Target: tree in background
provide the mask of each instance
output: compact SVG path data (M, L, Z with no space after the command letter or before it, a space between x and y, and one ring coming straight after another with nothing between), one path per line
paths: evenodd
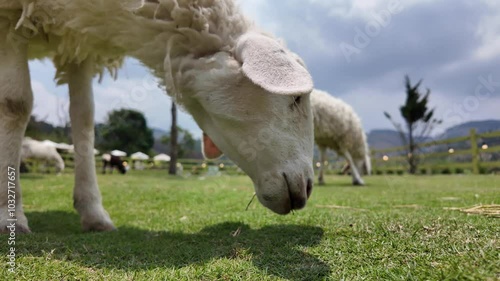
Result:
M37 118L36 116L32 115L28 123L25 133L25 137L30 137L37 140L49 140L60 143L62 142L67 143L71 143L70 130L69 126L60 127L62 126L55 126L47 122L42 119Z
M425 95L420 92L418 88L420 87L422 80L413 86L412 85L409 77L405 75L405 80L406 94L407 96L405 104L400 107L400 112L405 122L406 128L406 132L401 124L394 121L389 113L385 112L383 113L393 125L399 133L402 141L406 148L406 155L410 174L415 174L420 160L418 156L417 150L419 147L417 141L424 139L429 136L436 124L440 124L443 122L433 117L434 113L434 109L429 109L428 106L429 97L431 92L428 88Z
M61 101L58 97L57 102L57 115L59 122L62 126L63 133L65 139L69 140L69 142L72 142L71 129L71 121L69 113L69 101Z
M194 154L196 153L196 141L191 133L185 129L182 128L178 126L177 129L177 154L178 158L182 159L183 158L190 157ZM171 137L169 136L163 136L161 140L162 144L167 144L171 143Z
M110 111L106 124L95 127L99 130L96 135L99 135L98 139L97 147L103 151L108 151L116 149L125 151L129 154L139 151L146 153L148 153L154 144L154 140L152 130L148 128L146 120L142 113L134 110L125 109Z
M169 174L172 175L176 175L177 164L178 154L178 147L177 142L178 138L177 125L177 111L175 102L172 99L171 113L172 121L170 135L170 155L171 159L169 165Z

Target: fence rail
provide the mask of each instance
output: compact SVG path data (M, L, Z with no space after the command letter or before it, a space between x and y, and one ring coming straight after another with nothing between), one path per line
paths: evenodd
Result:
M419 154L422 160L419 165L419 172L428 174L433 173L459 173L468 172L476 174L492 171L500 171L500 131L477 134L476 129L471 129L469 135L443 140L433 141L420 144L418 148L428 150ZM405 173L407 169L407 157L405 145L383 149L375 149L371 151L372 161L372 169L375 174L394 173ZM231 174L240 174L244 173L230 160L221 159L212 161L200 159L178 159L184 173L202 174L216 170ZM144 169L168 169L168 163L149 160L144 162ZM42 171L54 171L51 167L43 168L43 163L35 160L28 160L27 162L31 170L39 171L42 165ZM63 154L67 172L72 172L74 168L73 154ZM96 167L99 173L102 168L101 156L96 156ZM133 166L133 161L127 157L122 158Z
M496 131L479 134L472 128L467 136L428 142L419 144L419 157L421 160L419 164L419 169L420 173L426 173L443 172L447 173L470 172L476 174L500 170L500 131ZM399 146L383 149L376 149L372 150L372 165L374 173L404 173L407 169L407 146Z
M232 161L223 159L214 160L192 159L178 159L178 165L180 164L179 170L183 170L183 173L198 174L221 172L229 174L239 174L243 173ZM45 173L52 173L56 171L53 165L47 165L42 161L34 159L28 159L23 162L28 165L28 170ZM162 162L150 160L142 160L143 169L150 170L159 170L161 169L168 170L169 164L168 162ZM61 155L65 163L65 173L72 173L74 170L74 154L62 153ZM98 173L102 172L103 164L102 159L99 155L95 157L96 167ZM134 169L134 161L129 157L121 157L122 160L127 162L128 165L131 165L131 169Z

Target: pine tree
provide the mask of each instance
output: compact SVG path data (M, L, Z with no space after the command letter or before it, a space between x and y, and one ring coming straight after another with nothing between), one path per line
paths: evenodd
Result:
M420 160L418 153L419 146L418 141L428 137L436 124L441 124L442 121L434 118L434 109L429 109L428 107L429 97L431 92L428 88L424 96L419 90L422 80L413 86L412 85L409 77L405 75L405 85L407 98L405 104L400 107L400 113L405 122L406 128L404 129L401 124L394 121L389 113L385 112L383 113L391 122L397 130L406 148L406 155L410 174L416 174Z

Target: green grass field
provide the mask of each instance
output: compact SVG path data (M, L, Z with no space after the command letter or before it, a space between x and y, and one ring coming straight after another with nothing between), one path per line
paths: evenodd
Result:
M249 178L242 176L186 179L169 177L165 172L131 172L127 175L98 175L105 206L119 230L111 233L81 233L79 219L72 207L72 175L27 175L22 177L25 210L33 233L28 235L18 235L16 239L17 271L14 275L7 272L7 265L0 269L0 280L476 280L500 280L500 222L498 218L463 213L450 207L471 207L478 204L500 204L500 176L374 176L365 178L368 187L352 187L348 176L328 176L328 186L316 186L306 208L286 216L275 215L263 207L255 200L245 212L245 208L254 193ZM7 235L1 245L2 253L7 253ZM2 254L2 263L7 262L6 256Z

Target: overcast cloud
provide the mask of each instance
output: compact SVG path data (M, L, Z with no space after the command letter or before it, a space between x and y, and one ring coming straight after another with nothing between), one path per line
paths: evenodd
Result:
M327 91L351 104L361 117L366 130L392 128L381 112L386 111L398 115L398 107L405 99L403 83L404 75L408 74L414 82L423 79L423 87L432 89L431 102L438 116L444 119L441 129L469 120L500 119L500 1L492 0L473 1L459 0L444 0L440 1L420 0L398 1L388 0L296 0L272 1L262 0L241 0L241 7L258 25L282 38L292 50L302 57L310 70L317 88ZM153 79L138 61L128 60L115 82L107 76L103 82L95 85L96 105L96 120L102 122L110 109L124 107L135 108L145 113L150 126L168 130L170 123L170 98L154 85ZM52 80L55 71L50 62L30 62L35 96L35 114L54 123L60 122L57 113L58 104L67 104L67 87L55 87ZM180 125L199 135L199 128L188 114L180 114ZM137 86L148 91L134 91Z

